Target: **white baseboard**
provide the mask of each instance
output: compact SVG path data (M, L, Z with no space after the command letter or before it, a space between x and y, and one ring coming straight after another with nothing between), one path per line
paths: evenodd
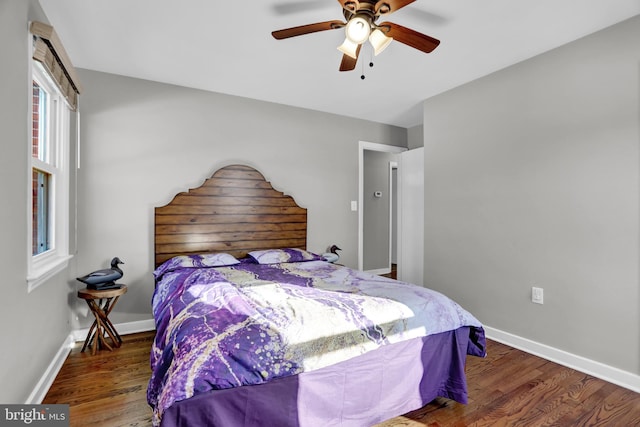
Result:
M25 402L27 404L40 404L45 396L63 365L70 351L75 343L79 341L84 341L88 332L89 328L72 331L64 341L46 370ZM129 322L114 325L120 335L124 335L142 332L151 331L155 329L155 323L153 319Z
M376 275L388 274L392 271L391 270L390 268L383 268L381 269L367 270L364 272Z
M136 333L143 332L151 331L155 329L155 323L153 319L146 320L136 321L114 324L115 329L120 335L124 335ZM73 340L76 342L80 341L84 341L88 333L89 328L85 328L81 329L72 331Z
M640 376L632 373L561 350L506 332L488 326L484 326L488 338L493 340L579 371L631 390L640 393ZM53 359L25 403L30 404L37 404L41 403L65 361L74 343L85 339L89 328L79 330L73 331L63 342ZM123 323L114 325L121 335L150 331L156 329L153 319Z
M132 334L136 333L152 331L156 328L154 319L149 319L145 320L128 322L116 325L116 330L122 335Z
M487 338L518 349L545 359L590 375L631 390L640 393L640 376L629 372L558 349L490 327L484 326Z
M71 334L65 338L65 339L47 368L31 393L25 402L25 404L40 404L46 395L49 389L63 365L74 343L73 335Z

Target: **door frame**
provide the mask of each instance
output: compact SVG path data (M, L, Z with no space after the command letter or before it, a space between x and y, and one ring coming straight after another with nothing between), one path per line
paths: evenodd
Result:
M364 263L364 203L364 151L366 150L398 154L408 150L409 148L364 141L359 141L358 151L359 163L358 171L359 175L358 192L358 257L358 269L362 271ZM398 229L402 230L400 222L401 216L399 210L401 205L401 196L402 192L398 190L398 198L397 203L398 209L397 214L398 224ZM398 247L400 247L401 234L397 232ZM391 263L391 242L389 242L389 255L390 253L389 263ZM401 253L398 252L398 265L400 262ZM397 164L398 172L401 165ZM391 208L391 197L390 202L389 210ZM393 226L390 222L389 227Z

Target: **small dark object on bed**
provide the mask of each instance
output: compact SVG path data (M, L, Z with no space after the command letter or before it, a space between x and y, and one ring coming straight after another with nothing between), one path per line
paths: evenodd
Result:
M329 248L329 252L327 253L322 254L322 257L327 261L331 263L333 263L337 262L339 258L339 254L336 252L342 250L338 246L334 244Z
M111 262L111 268L107 269L97 270L82 277L78 277L77 280L86 284L89 289L93 289L100 290L120 288L120 285L114 282L123 276L123 272L117 265L125 263L117 257L114 257Z

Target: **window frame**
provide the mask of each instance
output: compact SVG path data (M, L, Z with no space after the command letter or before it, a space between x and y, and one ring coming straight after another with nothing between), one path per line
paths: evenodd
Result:
M70 138L71 112L65 98L44 67L37 61L33 60L30 52L30 69L28 82L29 136L27 202L28 221L27 234L27 276L28 292L31 292L68 266L68 262L72 257L69 253L69 214ZM49 250L33 255L33 176L34 168L50 174L49 193L47 202L48 216ZM48 161L43 161L33 156L33 81L37 82L48 94L49 121L46 127L48 142Z

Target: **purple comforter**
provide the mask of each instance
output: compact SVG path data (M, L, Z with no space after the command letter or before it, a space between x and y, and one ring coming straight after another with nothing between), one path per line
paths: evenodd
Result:
M148 401L154 409L154 425L159 424L163 411L174 403L208 391L262 383L278 378L315 370L361 355L385 345L469 326L479 335L484 335L480 322L454 302L440 293L421 287L319 261L270 264L266 265L243 261L239 264L222 267L176 266L161 266L156 272L156 290L153 297L153 309L157 332L151 355L152 376L148 387ZM484 355L484 349L469 349L476 355Z

